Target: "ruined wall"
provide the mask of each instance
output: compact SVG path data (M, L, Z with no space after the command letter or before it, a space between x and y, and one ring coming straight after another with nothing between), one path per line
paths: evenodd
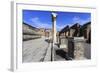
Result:
M33 39L40 38L41 37L38 31L40 30L36 28L29 25L25 23L24 22L22 26L23 28L22 27L23 32L22 30L23 36L22 34L23 38L23 41Z

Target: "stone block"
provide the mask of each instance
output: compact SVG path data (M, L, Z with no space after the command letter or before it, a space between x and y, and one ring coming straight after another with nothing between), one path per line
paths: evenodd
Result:
M77 60L82 59L86 58L84 57L84 53L85 47L84 48L85 39L82 37L78 37L76 38L75 36L74 41L74 59L79 59Z
M66 48L67 50L68 46L68 39L66 38L60 38L60 48Z

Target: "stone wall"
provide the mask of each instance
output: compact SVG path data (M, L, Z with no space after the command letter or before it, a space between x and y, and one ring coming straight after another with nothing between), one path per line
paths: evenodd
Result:
M68 56L72 58L74 58L74 42L73 38L68 38Z
M91 59L91 43L90 45L91 41L91 22L89 22L85 23L85 24L81 26L81 25L77 23L71 26L72 27L67 26L62 29L59 34L59 39L60 43L59 41L60 48L67 48L66 51L67 54L68 52L68 56L73 59L79 59L77 60L84 59Z
M89 22L85 24L81 27L80 32L80 36L84 36L84 38L88 41L86 42L91 43L91 22Z
M85 54L84 56L85 50L85 46L84 45L85 41L84 37L79 38L81 37L75 37L74 40L74 59L79 59L77 60L84 59L85 59Z
M23 32L22 30L23 34L23 41L34 39L41 38L41 35L39 33L39 29L28 24L24 23L23 24L23 29L22 27Z
M72 58L72 59L79 60L85 59L85 50L86 50L84 45L85 41L84 37L76 37L72 38L68 38L68 56Z
M66 52L67 56L71 59L78 60L91 59L91 49L90 45L86 43L86 39L83 37L73 37L75 38L71 37L67 38L63 37L64 38L60 38L60 44L59 48L62 49L66 49L64 51Z
M59 48L66 49L66 52L68 52L68 39L65 37L61 37L63 38L60 38L59 44L60 42L59 47Z

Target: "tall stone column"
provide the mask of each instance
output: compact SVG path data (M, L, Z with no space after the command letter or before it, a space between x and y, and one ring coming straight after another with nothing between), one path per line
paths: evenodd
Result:
M54 44L57 42L56 39L57 41L56 36L56 32L57 34L56 29L56 20L57 14L53 12L52 13L52 25L53 35L52 33L53 37L52 36L53 40L53 44Z
M54 44L57 42L56 39L57 41L56 36L56 32L57 34L56 29L56 20L57 14L53 12L52 13L52 42L53 40L51 51L51 61L54 61L54 56L55 58L54 54L55 56L55 51L54 46L55 48Z

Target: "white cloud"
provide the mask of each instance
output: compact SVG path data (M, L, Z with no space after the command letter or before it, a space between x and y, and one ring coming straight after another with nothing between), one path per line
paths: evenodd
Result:
M59 24L59 26L57 23L56 27L58 31L59 31L65 27L65 26L69 25L69 27L76 23L78 23L82 25L87 22L90 21L90 18L88 18L84 20L79 17L75 16L72 20L73 23L71 24L67 24L63 25ZM41 20L37 17L32 18L31 19L30 18L31 22L33 22L34 26L38 28L52 28L52 24L50 24L40 21Z
M59 31L65 27L67 25L56 25L57 30Z
M41 22L39 18L38 17L35 17L30 19L31 21L32 23L33 21L34 26L38 28L52 28L52 24L49 24ZM56 25L57 30L60 30L66 26L67 25L61 25L63 26L59 25Z
M59 31L66 26L56 25L57 30Z
M73 25L74 24L67 24L63 25L56 25L56 26L59 32L61 30L68 25L69 27Z
M82 25L85 24L85 23L90 21L92 19L88 18L86 19L82 19L79 17L75 16L73 19L73 23L76 24L74 23L78 23Z
M76 16L73 18L73 22L75 23L79 23L80 22L80 18Z
M39 18L37 17L33 18L30 20L34 23L40 23Z
M42 28L51 28L53 26L50 24L41 22L39 18L37 17L33 17L35 18L30 19L33 23L35 27Z
M37 17L33 17L35 18L30 19L33 23L35 27L40 28L52 28L52 24L49 24L41 22L39 18ZM56 27L58 31L64 28L67 24L65 25L56 25Z

